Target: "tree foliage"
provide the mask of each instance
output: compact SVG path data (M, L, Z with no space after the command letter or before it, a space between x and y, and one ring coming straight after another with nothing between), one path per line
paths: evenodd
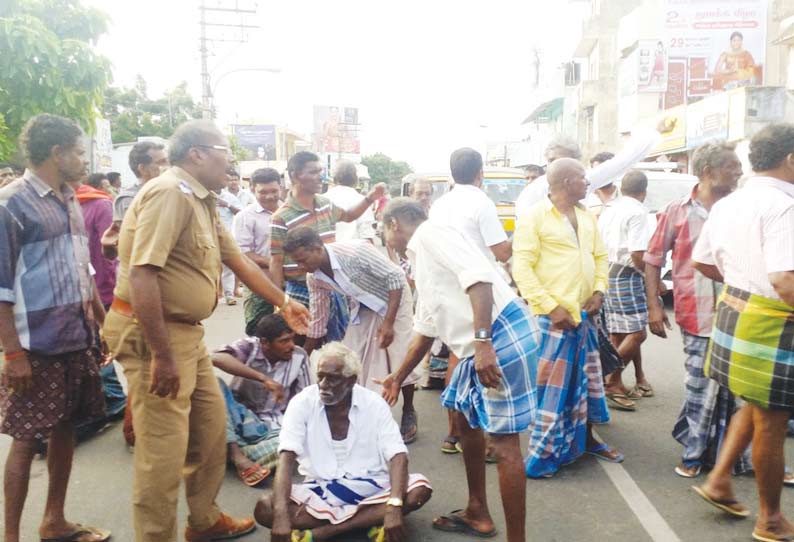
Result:
M201 118L201 107L193 99L187 88L187 83L183 82L165 93L162 97L153 100L147 97L147 84L139 74L133 88L109 87L105 93L102 110L103 117L110 120L114 143L132 142L143 136L159 136L165 138L170 137L177 126L186 120Z
M390 193L394 196L400 195L402 178L413 171L409 164L403 161L395 161L385 154L379 153L369 156L362 157L362 164L368 168L371 179L375 183L383 182L388 185Z
M0 159L11 157L20 132L29 118L43 112L53 113L74 119L90 132L110 76L110 62L95 52L96 40L107 31L108 17L99 10L81 5L80 0L2 0L0 4Z

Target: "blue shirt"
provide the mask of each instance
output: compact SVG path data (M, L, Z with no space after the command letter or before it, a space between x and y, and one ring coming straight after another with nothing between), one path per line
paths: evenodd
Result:
M0 189L0 302L12 303L16 329L22 346L26 350L45 355L55 355L82 350L91 346L93 335L93 314L90 306L93 294L87 234L79 204L72 189L66 186L60 189L65 202L60 201L51 187L28 171L24 177Z

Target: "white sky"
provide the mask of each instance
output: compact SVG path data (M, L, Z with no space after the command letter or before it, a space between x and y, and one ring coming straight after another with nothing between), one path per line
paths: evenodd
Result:
M231 70L243 68L281 68L281 74L254 72L228 74L219 82L215 93L219 122L241 121L274 122L311 136L313 105L341 105L359 108L363 155L381 151L397 160L406 160L419 170L447 168L449 152L462 145L483 149L486 142L514 138L521 134L520 124L538 101L531 88L531 50L537 45L543 52L543 63L547 68L569 59L579 33L581 1L570 6L566 0L420 0L385 1L381 0L257 0L257 12L243 23L260 25L243 45L218 43L210 60L213 82ZM199 14L199 0L86 0L107 12L112 19L110 33L99 41L99 51L113 62L114 85L131 85L139 72L147 81L151 98L186 79L196 100L200 99ZM208 6L233 5L235 0L205 0ZM253 0L236 0L241 5L251 5Z

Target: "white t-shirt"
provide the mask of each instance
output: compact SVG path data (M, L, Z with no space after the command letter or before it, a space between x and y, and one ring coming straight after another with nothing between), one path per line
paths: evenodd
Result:
M768 279L768 273L794 271L794 185L778 179L760 176L751 178L744 187L717 202L711 210L693 251L692 260L710 265L715 265L723 276L726 284L769 299L782 300Z
M371 206L357 219L352 222L336 222L336 241L349 241L357 239L373 239L375 236L375 230L374 226L376 222ZM349 210L359 204L365 197L351 187L341 185L337 185L330 188L325 195L336 206L345 210Z
M607 246L609 262L633 267L631 253L637 251L646 251L653 232L650 227L647 210L641 202L634 198L625 195L606 204L598 221L598 228L603 240Z
M507 236L499 219L496 205L481 189L473 185L456 184L451 191L440 197L432 206L429 215L430 221L441 225L448 226L458 231L471 242L491 261L496 261L490 247L507 240Z
M516 294L500 276L494 266L475 245L454 228L438 224L428 220L418 227L407 247L407 252L412 265L418 297L414 322L414 331L426 337L436 337L442 340L460 359L474 355L474 317L470 299L466 292L472 285L483 282L491 284L493 295L492 321L494 321L509 303L518 298Z

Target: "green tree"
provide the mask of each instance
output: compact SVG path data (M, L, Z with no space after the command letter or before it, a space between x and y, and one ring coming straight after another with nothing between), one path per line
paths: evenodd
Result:
M379 153L369 156L362 157L362 164L368 168L371 179L375 183L383 182L387 184L391 195L396 196L400 196L402 178L413 171L409 164L403 161L395 161L385 154Z
M77 120L90 133L107 84L110 71L110 62L95 51L96 40L107 31L107 16L100 10L82 5L80 0L1 0L0 5L0 159L11 158L15 151L15 145L22 128L29 118L44 111Z
M147 84L139 74L133 88L110 87L106 90L102 108L102 116L110 121L114 142L134 142L141 136L159 136L168 139L179 124L190 119L201 118L201 108L193 99L187 88L187 83L183 82L172 89L165 92L162 97L154 100L147 97Z

